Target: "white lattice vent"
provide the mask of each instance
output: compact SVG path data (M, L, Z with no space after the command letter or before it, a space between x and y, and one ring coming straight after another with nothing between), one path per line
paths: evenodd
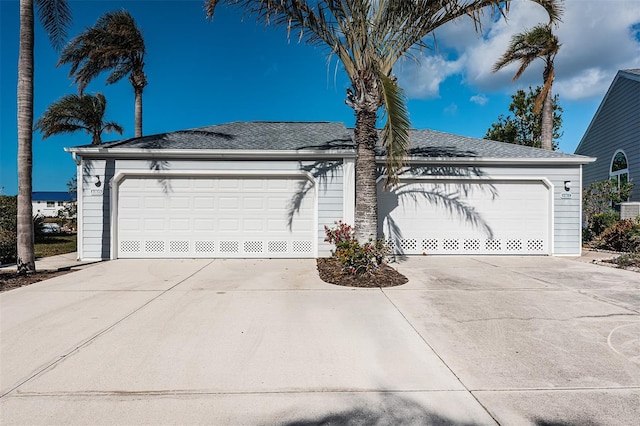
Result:
M487 251L500 251L501 249L501 240L495 239L487 239L485 243L485 247Z
M424 239L426 240L422 240L421 246L423 251L424 250L429 251L433 251L437 250L438 246L438 242L437 239Z
M263 242L261 241L245 241L243 245L244 251L246 253L259 253L263 252Z
M544 249L544 244L543 240L537 239L533 239L535 240L528 240L527 243L527 249L530 251L543 251Z
M400 246L401 250L406 251L415 251L417 248L417 241L414 239L403 239L401 240L400 241Z
M397 246L395 240L387 240L385 241L387 245L392 252L395 252L397 248Z
M152 240L148 241L145 241L145 252L150 253L159 253L164 252L165 248L165 245L164 241L158 240Z
M522 241L518 239L508 239L506 242L506 250L509 251L521 251L522 249Z
M293 241L292 247L293 251L293 252L302 253L308 253L312 252L312 242L310 241Z
M182 253L189 252L189 241L170 241L169 244L169 251L172 253Z
M215 241L195 241L195 252L198 253L213 253L215 250Z
M220 244L219 250L223 253L237 253L239 249L239 242L237 241L221 241Z
M480 249L480 240L476 239L465 239L463 243L463 246L464 250L469 251L479 251Z
M283 253L287 251L287 242L285 241L269 241L268 244L268 252L271 253Z
M140 252L140 248L141 246L140 241L133 241L129 240L129 241L125 240L120 242L120 251L122 252L131 253L135 253Z
M459 250L459 241L456 239L444 239L443 242L443 249L446 251L455 251Z

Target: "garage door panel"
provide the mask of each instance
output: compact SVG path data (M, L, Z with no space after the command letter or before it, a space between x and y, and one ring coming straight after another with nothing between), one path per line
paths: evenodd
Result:
M126 178L119 184L117 239L119 257L310 257L314 254L313 245L315 229L313 190L309 192L302 201L289 227L290 204L303 180L299 178L271 178L253 177L231 178L204 178L170 178L160 182L154 178Z
M409 254L548 254L550 222L549 215L549 189L540 182L504 181L491 183L490 189L487 184L449 183L416 181L403 183L395 193L379 192L380 229L396 253Z

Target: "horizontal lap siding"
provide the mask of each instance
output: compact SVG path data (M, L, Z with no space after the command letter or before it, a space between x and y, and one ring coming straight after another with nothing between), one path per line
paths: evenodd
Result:
M585 155L597 158L596 162L584 165L583 178L583 186L587 187L592 183L608 179L613 156L619 150L623 150L627 156L630 178L636 183L631 197L631 201L640 201L640 168L640 82L619 76L613 84L576 151L576 154Z
M83 182L82 207L83 227L82 232L83 258L108 258L110 254L110 206L109 191L105 190L102 195L91 195L90 190L95 188L91 178L98 174L104 186L109 187L105 179L105 174L111 178L120 172L149 172L154 164L144 160L83 160L84 177ZM319 256L330 256L331 245L324 242L324 226L333 226L335 221L343 218L343 178L341 161L329 161L336 166L328 176L316 176L316 181L318 198L317 202L318 210L317 214L318 222L317 232ZM265 171L264 175L258 174L259 177L267 176L274 171L309 171L312 175L316 174L316 169L312 167L313 162L281 161L174 161L158 163L162 171L172 172L243 171Z

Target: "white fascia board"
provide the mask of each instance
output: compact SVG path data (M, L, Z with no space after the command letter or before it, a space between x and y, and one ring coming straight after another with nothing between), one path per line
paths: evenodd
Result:
M110 150L109 148L91 147L85 148L65 148L65 151L81 156L96 158L161 158L184 159L254 159L308 159L356 157L356 150L351 150L231 150L184 149L159 149L155 150L126 148L119 148L115 150Z
M492 164L509 165L578 165L592 163L597 158L580 156L581 157L569 158L500 158L482 157L474 158L464 157L460 158L442 157L434 157L430 158L418 157L410 157L406 160L408 165L417 164L442 164L465 165L475 165L480 164L487 165ZM378 156L375 160L379 163L383 163L386 161L385 157Z

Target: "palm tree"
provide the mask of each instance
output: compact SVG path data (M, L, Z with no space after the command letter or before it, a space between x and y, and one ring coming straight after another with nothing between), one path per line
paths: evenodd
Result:
M123 133L123 128L118 123L110 121L105 123L104 118L107 102L105 96L98 92L95 96L87 94L81 95L70 94L63 97L50 105L42 116L35 124L35 130L41 131L44 139L56 134L71 133L81 130L83 130L92 136L92 144L97 145L102 143L101 135L103 131L114 131L121 134Z
M86 30L71 40L63 49L58 65L71 64L69 76L74 78L74 82L78 85L79 94L82 94L87 85L103 71L111 71L105 83L110 84L117 82L128 75L135 94L135 137L142 137L142 98L143 90L147 83L144 67L145 44L141 32L132 16L125 10L107 13L99 18L94 26Z
M516 81L536 58L542 58L546 64L543 73L543 87L535 101L534 114L539 114L542 108L541 125L541 141L543 149L553 150L553 105L552 86L554 78L554 59L561 45L558 40L557 36L553 34L550 24L542 24L513 36L507 49L503 55L494 65L493 72L497 72L504 67L514 62L519 62L520 66L511 81Z
M39 18L54 47L60 47L66 37L66 29L71 20L71 14L66 0L20 0L20 34L17 99L18 151L17 251L17 269L19 273L35 273L34 232L32 216L32 140L34 84L34 2L38 7Z
M385 166L388 186L396 184L408 152L410 122L404 94L393 73L394 64L413 48L428 48L426 37L439 27L460 17L469 16L479 29L481 14L485 7L501 13L506 12L510 1L494 0L450 0L446 1L416 0L321 0L312 1L291 0L205 0L206 15L211 19L218 2L241 7L264 23L285 26L289 32L310 43L323 46L340 60L352 84L347 91L346 103L354 110L356 117L354 136L357 149L355 225L356 235L360 241L377 238L377 200L375 151L378 140L377 122L379 110L382 106L386 119L382 133L381 145L386 151L387 162ZM532 0L552 10L557 0Z

